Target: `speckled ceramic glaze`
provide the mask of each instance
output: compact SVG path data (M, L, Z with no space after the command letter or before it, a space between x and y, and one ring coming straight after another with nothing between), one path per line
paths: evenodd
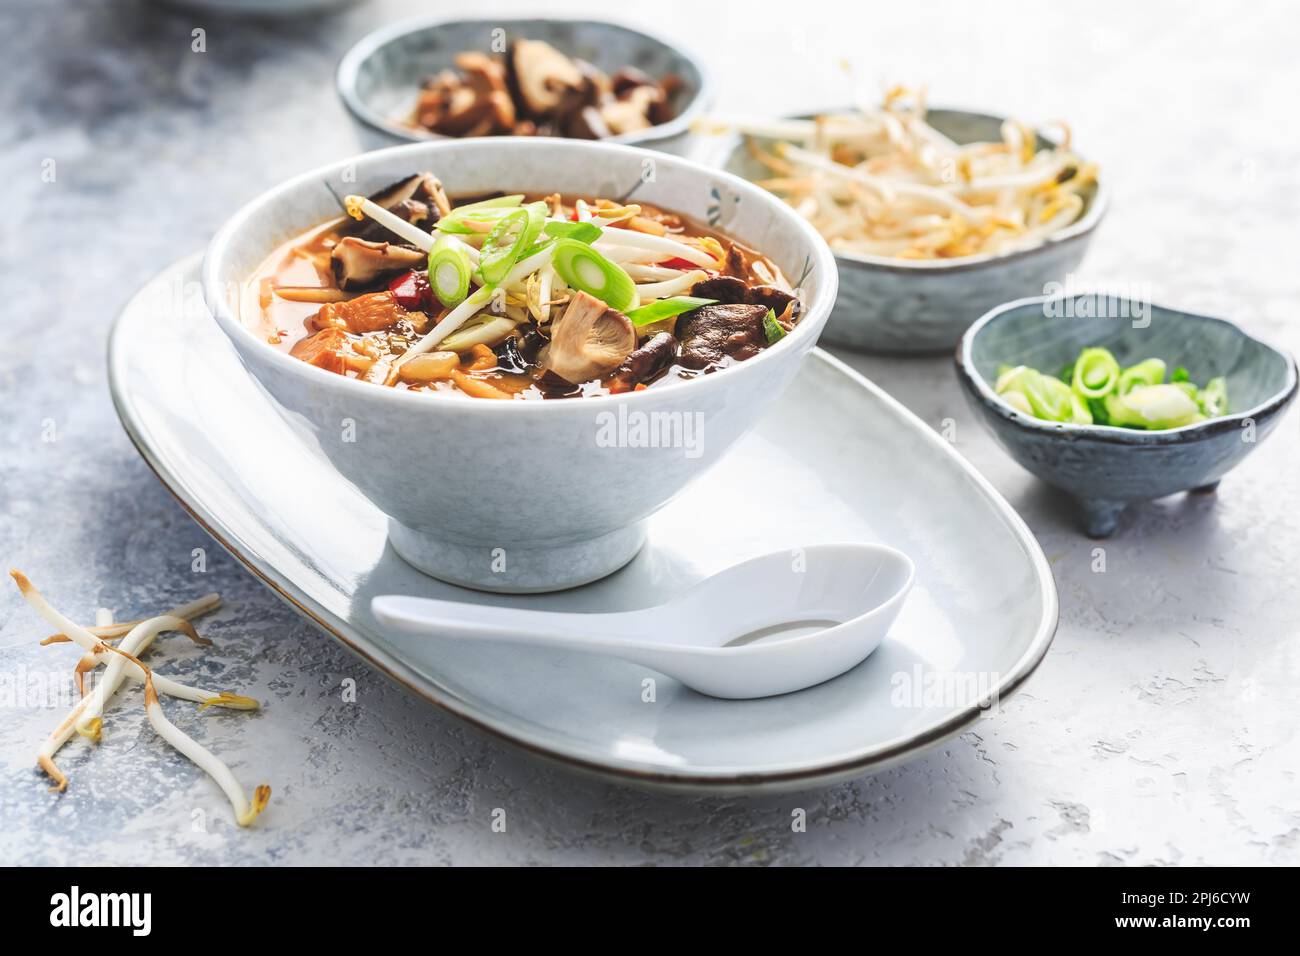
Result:
M1078 221L1032 249L1000 256L978 256L946 261L913 261L849 253L834 254L840 271L839 297L825 333L826 343L886 354L936 354L952 349L971 323L995 306L1010 299L1049 292L1048 282L1062 282L1079 266L1106 206L1104 181L1086 198L1085 210ZM928 119L935 128L959 143L1000 140L1001 117L949 109L930 109ZM720 150L725 168L747 179L760 179L770 173L750 155L741 139L735 137ZM768 147L772 141L757 141Z
M1027 470L1077 499L1085 531L1096 538L1113 535L1123 510L1131 503L1189 490L1209 491L1273 429L1298 390L1295 359L1256 339L1228 321L1152 305L1140 307L1122 298L1085 295L1066 298L1037 297L1009 303L992 311L967 331L956 354L957 369L969 402L1002 446ZM1188 369L1191 380L1201 385L1216 375L1227 377L1229 415L1177 429L1146 431L1106 426L1053 423L1019 413L996 396L993 387L1000 365L1026 365L1052 373L1070 364L1084 347L1108 347L1123 367L1151 356Z
M503 43L515 38L544 40L568 55L583 59L609 74L630 65L655 78L677 76L682 83L673 100L674 119L649 129L614 137L607 141L628 144L653 144L656 148L680 152L692 119L708 106L713 94L705 67L696 58L663 40L621 25L594 20L535 19L449 20L427 18L385 26L364 37L341 59L336 76L337 91L347 107L358 120L379 134L374 145L424 141L441 137L404 125L414 107L420 83L425 77L454 66L454 56L464 51L500 52Z
M573 587L603 577L633 558L645 538L641 522L703 472L776 400L816 341L835 298L836 274L828 247L807 224L772 196L734 177L680 159L623 146L554 139L503 138L430 142L375 152L300 176L256 199L223 226L211 243L202 267L205 299L247 367L305 441L390 517L390 538L398 552L426 572L461 585L509 593ZM242 285L277 245L339 214L334 191L368 193L417 170L434 170L453 196L498 190L639 198L697 219L706 219L719 191L735 198L718 224L723 231L765 254L802 284L806 312L791 334L753 358L718 373L623 395L566 400L498 402L387 389L326 372L290 357L246 327L236 306Z

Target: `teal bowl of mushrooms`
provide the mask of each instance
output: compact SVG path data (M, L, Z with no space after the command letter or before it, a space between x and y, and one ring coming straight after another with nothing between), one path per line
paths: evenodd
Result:
M1093 293L1070 296L1041 296L1009 302L990 311L967 330L958 346L955 365L969 403L1002 447L1025 469L1075 499L1084 531L1093 538L1111 537L1129 506L1181 492L1209 492L1273 430L1297 395L1297 370L1294 358L1249 334L1231 322L1117 296Z

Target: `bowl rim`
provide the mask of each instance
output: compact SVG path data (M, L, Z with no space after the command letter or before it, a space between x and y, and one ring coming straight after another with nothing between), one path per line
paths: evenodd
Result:
M830 315L838 290L838 271L828 245L810 224L770 193L730 173L680 157L622 144L554 138L504 137L476 137L401 144L352 156L311 169L269 188L241 206L215 233L204 253L201 269L203 296L209 312L231 339L241 338L252 347L265 350L270 362L306 384L332 389L352 389L360 401L368 397L397 409L404 403L418 403L419 407L456 409L459 415L474 413L520 415L558 415L571 406L595 412L628 402L658 403L669 395L723 387L738 376L760 374L786 353L802 353L811 349ZM378 387L307 364L261 339L232 313L217 268L229 245L255 214L281 197L321 183L336 173L407 154L435 154L411 163L435 165L437 151L483 148L512 150L567 149L653 159L682 169L693 175L721 179L725 185L763 205L792 232L804 237L809 248L808 263L820 269L822 288L793 329L777 343L749 359L708 374L639 391L586 396L570 401L462 401L448 395L439 400L404 389Z
M979 255L937 260L911 260L831 249L836 261L852 268L910 275L947 274L996 267L1032 256L1043 254L1049 249L1087 236L1097 229L1109 206L1108 180L1098 176L1094 195L1083 216L1063 229L1046 237L1040 244L1024 249L1001 253L985 253ZM713 153L713 163L723 170L742 144L743 136L734 133L721 138L722 142ZM1008 117L980 110L942 104L929 104L926 113L945 112L1004 122ZM783 114L779 119L808 119L828 112L843 111L852 108L841 105L817 111ZM1051 139L1039 131L1040 138Z
M356 84L362 64L382 48L406 35L450 24L480 24L502 27L521 22L543 20L555 23L588 25L620 31L665 47L690 64L700 78L699 87L684 109L666 123L597 141L608 143L630 145L660 141L684 134L714 98L714 86L711 72L691 49L647 30L597 18L506 17L502 18L452 17L437 14L405 19L379 27L364 35L343 54L335 70L335 88L337 94L353 117L368 127L408 143L463 139L469 137L449 137L400 125L372 109L358 94Z
M1059 295L1040 295L1013 300L995 307L973 323L963 335L956 350L955 361L959 377L970 391L979 397L984 407L1019 429L1034 434L1087 439L1126 446L1167 445L1192 442L1230 431L1238 431L1244 421L1271 415L1296 397L1299 379L1295 358L1289 352L1244 330L1241 326L1225 318L1188 311L1151 302L1150 308L1196 320L1217 323L1279 356L1286 366L1287 378L1282 388L1267 399L1248 409L1176 428L1147 431L1106 425L1051 422L1018 412L998 396L985 377L975 367L972 354L974 342L981 330L1002 318L1032 306L1042 306L1049 302L1076 301L1084 297L1105 294L1099 291ZM1119 302L1132 302L1127 296L1110 296Z

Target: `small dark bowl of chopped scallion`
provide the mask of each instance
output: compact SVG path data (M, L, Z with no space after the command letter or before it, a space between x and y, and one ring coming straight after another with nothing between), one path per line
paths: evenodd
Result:
M1114 534L1128 505L1184 491L1209 491L1273 429L1297 392L1296 364L1290 355L1264 343L1228 321L1115 297L1090 294L1067 297L1037 297L1009 303L990 311L967 331L957 349L957 370L970 403L997 440L1017 462L1044 481L1068 493L1078 504L1086 533L1097 538Z

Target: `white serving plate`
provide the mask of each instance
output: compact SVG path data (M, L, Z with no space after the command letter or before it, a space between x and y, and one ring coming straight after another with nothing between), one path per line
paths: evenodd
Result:
M1045 557L1025 525L998 493L937 434L869 382L820 349L813 352L777 407L708 474L650 519L648 545L623 571L585 588L548 595L493 596L442 584L411 569L387 546L385 517L302 446L244 370L202 304L195 256L176 264L151 281L127 304L109 336L109 386L122 423L147 462L201 525L279 595L364 659L415 692L485 730L572 767L643 784L734 792L799 788L858 776L910 759L967 728L992 699L1003 699L1029 676L1046 653L1057 624L1057 595ZM701 696L643 667L590 655L385 635L369 614L371 596L392 593L570 611L622 611L660 603L683 587L746 557L802 543L875 540L906 552L916 564L916 586L887 640L866 662L838 679L796 694L751 701L722 701ZM942 682L948 674L988 691L980 700L960 694L902 703L900 691L932 676ZM645 681L654 680L654 700L646 701Z

